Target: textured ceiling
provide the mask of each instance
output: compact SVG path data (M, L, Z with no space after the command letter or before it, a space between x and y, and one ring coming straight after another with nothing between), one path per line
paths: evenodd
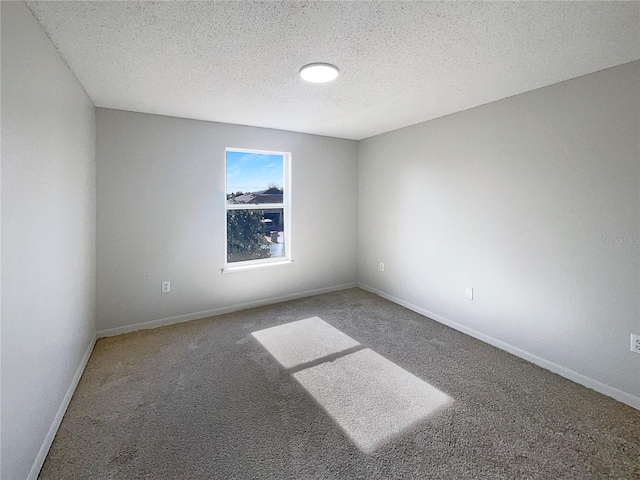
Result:
M230 123L266 127L355 139L360 139L469 108L602 69L640 59L640 2L304 2L124 2L27 2L33 12L97 106ZM335 82L321 85L306 83L297 76L300 66L317 61L337 64L342 74Z

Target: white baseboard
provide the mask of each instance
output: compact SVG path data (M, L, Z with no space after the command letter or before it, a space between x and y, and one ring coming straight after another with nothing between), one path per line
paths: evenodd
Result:
M63 399L28 475L27 480L36 480L43 466L48 453L73 395L89 360L97 339L104 337L188 321L255 307L278 303L285 301L317 295L345 289L357 287L357 283L350 283L341 285L305 291L278 297L272 297L256 301L200 312L161 319L117 328L98 331L95 338L89 344Z
M514 355L586 387L613 398L634 408L640 410L640 398L603 383L574 371L502 341L460 324L442 316L364 284L359 282L358 286L363 289L436 321Z
M92 352L97 338L105 337L194 320L250 308L253 308L355 287L361 288L413 311L528 361L570 380L608 396L639 410L640 410L640 398L610 386L516 347L453 321L408 302L362 283L351 283L317 289L276 297L199 312L155 320L127 326L97 331L95 339L90 342L63 399L26 480L36 480L41 470L53 441Z
M44 464L46 458L69 404L78 384L87 364L94 347L96 340L95 337L89 344L64 397L55 416L36 458L28 475L27 480L36 480Z
M271 297L255 301L208 310L143 322L109 329L99 330L97 333L97 338L101 338L123 334L141 330L151 329L163 326L195 320L219 315L236 311L268 305L301 298L357 287L358 283L350 283L336 286L320 288L276 297Z

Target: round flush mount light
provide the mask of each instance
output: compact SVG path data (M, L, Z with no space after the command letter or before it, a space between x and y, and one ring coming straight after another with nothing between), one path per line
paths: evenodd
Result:
M312 63L302 67L299 72L301 77L308 82L317 83L322 83L329 82L337 78L339 73L338 68L333 65L326 63Z

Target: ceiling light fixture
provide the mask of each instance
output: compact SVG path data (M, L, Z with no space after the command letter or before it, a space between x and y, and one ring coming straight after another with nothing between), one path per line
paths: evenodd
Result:
M299 72L300 76L305 80L314 83L322 83L329 82L337 78L339 73L338 68L333 65L326 63L312 63L302 67Z

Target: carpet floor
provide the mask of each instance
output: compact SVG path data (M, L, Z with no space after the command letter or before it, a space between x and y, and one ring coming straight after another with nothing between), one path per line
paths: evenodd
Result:
M351 289L166 327L98 340L38 478L45 479L551 479L582 479L595 478L640 479L640 411L602 395L360 289ZM368 454L360 450L303 386L252 336L253 332L316 316L454 400L450 405Z

